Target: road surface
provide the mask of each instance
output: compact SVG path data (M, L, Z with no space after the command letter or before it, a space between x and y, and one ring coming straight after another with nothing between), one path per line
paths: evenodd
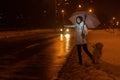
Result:
M67 35L63 35L55 32L47 32L45 33L36 33L28 35L13 37L8 37L0 39L0 76L0 80L54 80L56 77L57 73L60 69L64 62L67 56L72 48L74 44L73 36L68 34Z

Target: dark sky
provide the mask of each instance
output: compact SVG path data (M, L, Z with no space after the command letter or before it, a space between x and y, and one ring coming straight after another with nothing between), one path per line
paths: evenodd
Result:
M42 16L41 12L42 14L45 8L46 9L47 9L49 13L47 15L51 18L52 18L51 14L52 16L54 12L54 3L53 5L54 0L0 0L0 12L5 12L5 14L8 14L9 13L13 15L18 14L18 15L20 14L24 14L24 15L29 17L29 16L31 17L32 15L32 20L35 22L39 21L38 22L38 24L40 20L39 20ZM106 18L106 20L109 16L109 18L113 16L115 16L120 17L120 9L119 11L120 5L120 0L92 0L94 1L93 4L95 10L94 10L96 14L97 15L102 19ZM82 1L80 0L71 0L75 5L76 3L77 2ZM84 1L88 1L90 0L86 0Z
M41 25L39 24L43 25L48 23L46 22L50 22L53 21L53 13L55 13L55 11L53 9L52 1L44 0L0 0L0 14L2 13L6 16L5 19L6 17L5 21L7 21L9 23L14 24L15 22L16 16L20 16L22 15L24 19L23 23L24 22L26 24L30 24ZM47 10L47 13L45 14L44 15L44 10ZM47 19L48 21L45 20Z
M96 11L100 13L101 14L103 13L106 14L113 16L112 15L114 16L115 14L115 16L120 14L120 9L119 11L120 5L120 0L98 0L94 1L97 2L93 4L95 4L96 7L97 5Z
M51 6L49 6L51 1L47 0L0 0L0 4L1 8L0 6L1 10L3 8L5 10L9 9L14 11L16 9L18 12L22 11L26 10L24 11L28 10L28 11L32 10L36 10L36 11L41 9L41 7L46 7L43 5L47 5L46 8L49 7ZM119 11L120 5L120 0L94 0L94 3L95 7L94 5L96 13L103 14L104 13L110 15L118 14L119 16L120 13L120 9ZM79 1L81 0L72 0L75 2ZM43 4L46 2L47 3L49 4ZM44 3L42 4L40 3Z

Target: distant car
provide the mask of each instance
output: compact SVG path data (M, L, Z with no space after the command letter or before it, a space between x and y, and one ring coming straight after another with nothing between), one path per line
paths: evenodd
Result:
M63 28L65 27L61 28L60 29L60 33L62 34L66 34L70 33L70 29L68 28Z

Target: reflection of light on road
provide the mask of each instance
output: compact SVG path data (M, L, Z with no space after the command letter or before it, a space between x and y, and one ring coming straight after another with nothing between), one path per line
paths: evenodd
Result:
M60 29L60 31L63 31L63 29Z
M66 34L65 37L66 38L65 45L65 51L68 53L70 49L69 50L70 46L70 42L69 44L70 40L70 34Z
M69 47L71 46L70 41L71 35L69 34L60 34L59 38L60 36L59 40L61 41L55 41L57 42L51 45L54 47L51 47L51 53L55 53L55 56L53 56L54 58L53 62L57 64L60 64L64 62L66 58L67 54L68 56L71 48ZM55 50L52 50L53 49ZM50 52L50 51L49 50L49 52ZM56 56L57 56L57 57L56 58ZM53 66L53 65L52 64L52 66Z
M70 37L70 34L66 34L65 37L68 41Z
M69 29L66 29L66 32L69 32Z
M64 47L62 45L63 50L64 49L65 53L68 53L70 50L70 34L60 34L60 42L61 40L63 45L64 43Z
M63 41L64 36L62 35L64 34L60 34L60 41Z

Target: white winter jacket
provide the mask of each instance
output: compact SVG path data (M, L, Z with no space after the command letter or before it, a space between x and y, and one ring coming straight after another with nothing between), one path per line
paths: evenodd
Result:
M82 22L79 24L76 23L75 25L70 25L65 27L74 27L76 31L76 44L79 45L86 44L87 42L86 38L83 38L82 35L82 30L85 35L86 36L88 32L87 26L83 23L85 22Z
M83 23L85 22L82 22L79 24L76 23L75 25L76 35L76 43L77 45L81 44L80 45L88 43L87 42L86 38L83 38L82 35L82 30L84 35L85 33L85 37L87 35L88 31L88 30L85 24Z

